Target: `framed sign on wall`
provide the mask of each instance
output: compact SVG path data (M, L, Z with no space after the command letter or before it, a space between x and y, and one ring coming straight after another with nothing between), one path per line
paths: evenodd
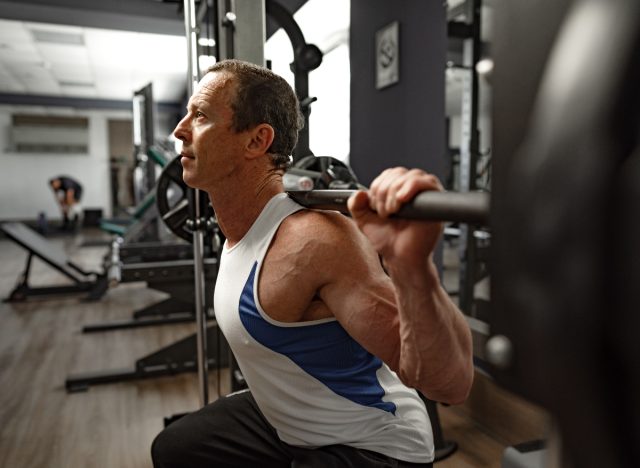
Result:
M399 21L394 21L377 31L375 35L376 71L376 89L381 89L391 85L399 81Z

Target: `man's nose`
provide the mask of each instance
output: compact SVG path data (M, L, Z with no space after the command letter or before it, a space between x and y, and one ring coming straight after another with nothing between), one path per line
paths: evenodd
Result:
M174 136L178 139L186 143L190 135L190 132L188 124L188 116L185 116L177 125L173 132Z

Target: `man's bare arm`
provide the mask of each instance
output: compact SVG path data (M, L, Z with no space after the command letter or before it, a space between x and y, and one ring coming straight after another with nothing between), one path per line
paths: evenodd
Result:
M472 344L470 330L462 314L442 287L431 254L441 234L442 226L438 223L387 219L404 203L408 201L420 191L441 189L437 179L421 171L408 171L402 167L386 172L373 183L369 193L360 192L348 202L355 221L383 258L385 267L393 282L397 306L399 358L397 372L404 382L420 390L430 399L455 404L465 400L470 390L473 378Z
M466 397L472 371L468 373L459 368L466 369L467 345L470 353L470 340L466 334L466 323L440 286L435 269L428 269L426 256L424 260L425 269L418 269L415 276L403 277L409 270L403 270L392 280L382 267L379 256L371 243L351 220L337 213L321 212L306 212L289 218L278 232L264 262L260 280L260 298L263 308L272 318L282 321L311 320L334 316L354 339L367 350L381 359L408 385L418 389L431 399L449 403L458 403ZM414 291L427 290L414 296ZM393 282L401 283L399 290ZM318 297L322 305L313 298Z

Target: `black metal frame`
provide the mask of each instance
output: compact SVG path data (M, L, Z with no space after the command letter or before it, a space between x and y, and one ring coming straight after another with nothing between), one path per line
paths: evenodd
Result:
M68 393L87 391L90 386L104 384L174 375L181 373L197 371L196 335L193 334L168 346L162 348L137 360L132 368L115 369L111 370L81 373L68 376L64 384ZM207 360L209 368L216 366L228 366L228 353L216 351L223 346L210 346L207 355ZM218 342L217 326L212 326L207 328L207 342L214 344ZM223 344L228 347L222 336Z
M5 302L14 302L23 301L32 296L49 296L88 293L85 300L99 300L108 289L108 282L105 274L97 272L88 272L69 260L63 252L52 252L52 256L47 256L45 252L38 252L34 246L29 244L28 236L21 236L16 229L21 230L27 229L30 236L38 236L38 242L42 243L41 247L48 248L54 248L48 245L48 241L22 223L3 223L0 227L7 237L28 251L28 255L24 270L19 276L18 283L7 298L5 298ZM32 259L35 255L47 264L74 282L70 285L34 286L29 286L29 276L31 272ZM52 258L57 255L58 259Z
M121 283L127 282L146 281L149 288L168 293L170 297L135 311L131 319L86 325L82 329L83 333L90 333L171 324L191 322L195 321L195 307L193 294L194 268L193 259L127 264L121 266ZM218 262L216 258L205 258L203 265L205 277L207 284L214 284L217 276ZM211 299L213 295L213 290L207 290L205 297L205 306L208 310L212 308ZM212 312L208 317L213 318Z

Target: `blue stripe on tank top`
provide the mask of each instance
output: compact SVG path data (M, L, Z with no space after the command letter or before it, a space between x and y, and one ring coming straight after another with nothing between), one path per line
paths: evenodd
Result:
M338 395L365 406L374 407L395 414L396 404L381 400L385 393L377 378L376 372L382 365L382 361L367 351L352 338L336 320L313 325L294 327L280 327L265 321L258 311L254 298L254 280L257 266L256 262L243 289L240 299L239 310L240 320L250 335L258 342L272 350L286 356L307 373L317 379Z

